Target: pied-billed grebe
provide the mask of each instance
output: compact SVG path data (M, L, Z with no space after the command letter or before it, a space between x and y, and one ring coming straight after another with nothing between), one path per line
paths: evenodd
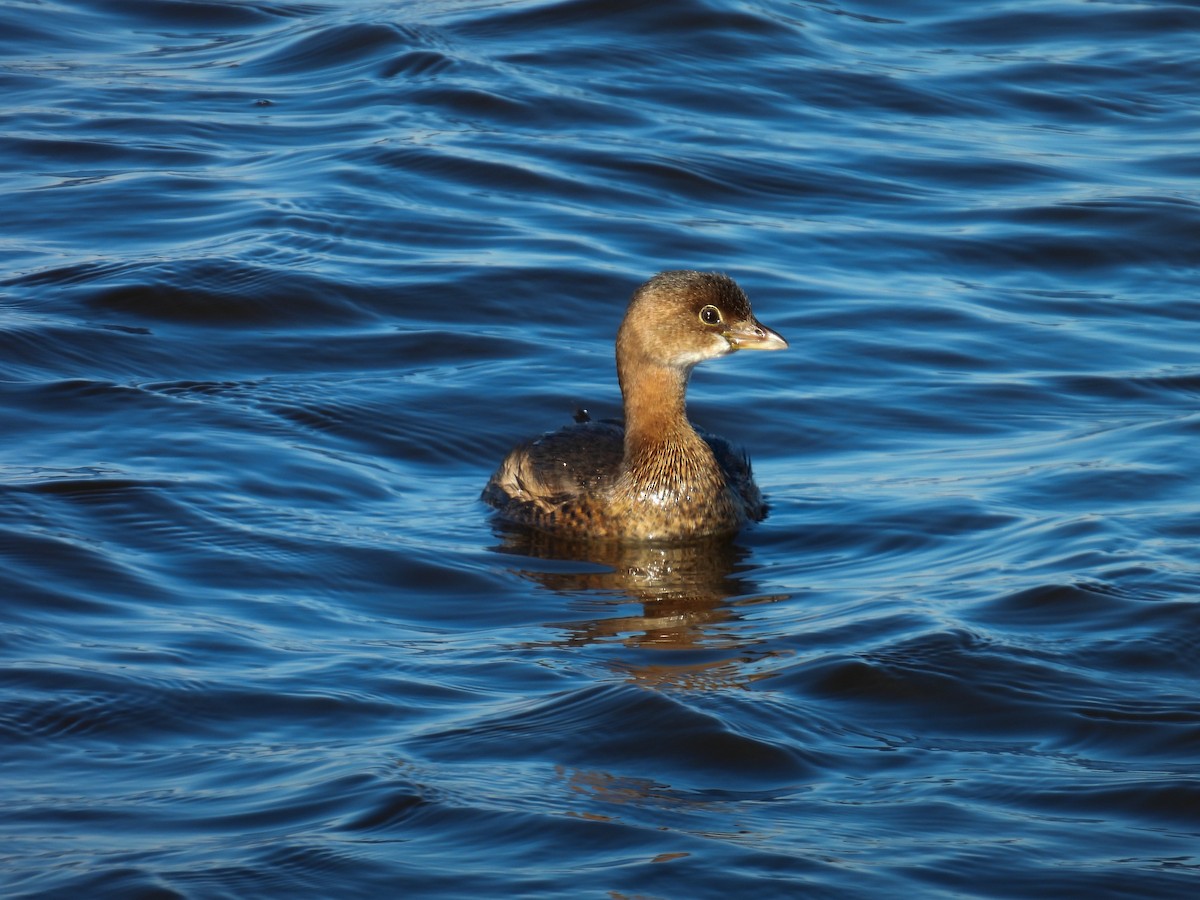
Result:
M583 422L515 446L495 472L481 496L507 520L566 537L595 540L669 541L733 532L767 513L746 457L722 439L697 432L686 417L685 394L690 372L697 363L742 349L777 350L789 346L782 337L757 321L744 291L724 274L673 270L658 274L634 291L616 340L617 371L624 403L625 423Z

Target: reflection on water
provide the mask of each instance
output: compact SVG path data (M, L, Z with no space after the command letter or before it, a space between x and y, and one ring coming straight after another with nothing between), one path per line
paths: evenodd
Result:
M592 604L603 603L614 611L631 602L641 606L640 614L612 615L558 626L568 634L563 643L570 645L620 638L626 645L655 649L737 647L744 638L722 626L737 621L740 606L784 600L788 595L759 596L746 562L751 552L733 537L726 536L681 543L597 543L566 540L504 523L498 527L503 542L492 549L515 557L563 563L554 567L514 566L511 570L543 588L566 594L587 594ZM639 670L641 680L655 681L649 674L658 670L650 665ZM714 668L725 663L705 663L700 669ZM683 675L676 666L670 668L678 677Z

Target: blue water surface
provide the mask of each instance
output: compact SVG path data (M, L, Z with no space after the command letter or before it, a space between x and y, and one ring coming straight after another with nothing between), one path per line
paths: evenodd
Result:
M6 897L1195 897L1200 888L1200 11L1197 1L538 0L363 3L11 0L0 7L0 602L0 890ZM666 268L722 269L745 286L761 319L791 340L789 353L737 355L696 369L689 397L693 420L747 448L772 514L731 542L681 547L567 547L498 525L477 498L492 469L516 440L567 423L574 408L619 414L611 341L630 292Z

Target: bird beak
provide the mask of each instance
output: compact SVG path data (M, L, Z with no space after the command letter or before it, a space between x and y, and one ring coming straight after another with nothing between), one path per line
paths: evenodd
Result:
M722 333L729 343L732 350L780 350L788 348L788 343L781 335L752 318L733 325Z

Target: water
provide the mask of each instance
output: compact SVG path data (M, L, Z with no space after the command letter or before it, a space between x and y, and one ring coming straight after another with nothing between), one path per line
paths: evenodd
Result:
M619 2L209 3L15 0L0 10L2 220L0 246L1 835L0 882L7 897L864 897L1195 896L1200 887L1200 463L1200 187L1200 5L1186 2ZM653 272L674 266L726 270L746 287L762 320L792 341L786 354L743 354L697 369L689 399L695 421L746 446L773 511L762 525L714 547L573 551L497 527L476 498L496 462L517 439L565 424L575 406L618 412L611 342L629 292Z

